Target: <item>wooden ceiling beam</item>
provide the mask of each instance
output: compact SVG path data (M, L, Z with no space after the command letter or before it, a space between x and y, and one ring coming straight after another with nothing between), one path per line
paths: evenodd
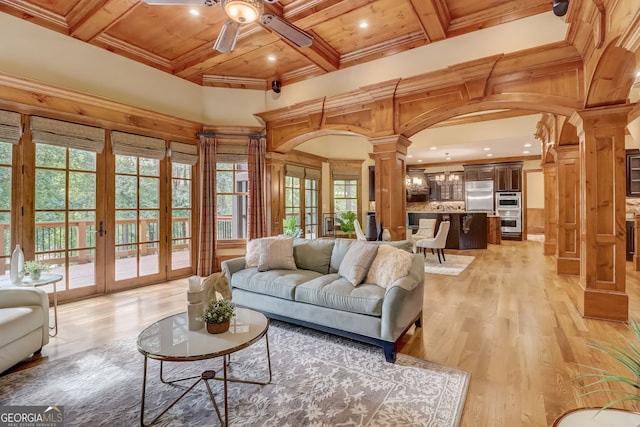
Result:
M71 36L87 42L91 42L97 37L102 34L112 26L127 16L136 6L140 4L140 0L108 0L101 5L96 9L89 10L78 22L75 26L71 28Z
M429 43L445 39L447 36L447 32L451 19L446 2L443 0L410 0L417 17L423 29L426 38Z
M448 31L448 36L450 37L472 32L476 30L509 22L542 13L548 12L552 9L550 0L516 0L514 1L508 1L492 7L483 9L475 13L452 19Z
M0 4L0 11L31 22L64 34L68 34L68 27L66 18L58 14L36 5L17 0L3 0Z
M66 16L66 20L71 33L73 28L96 12L97 10L108 2L108 0L80 0L71 9Z

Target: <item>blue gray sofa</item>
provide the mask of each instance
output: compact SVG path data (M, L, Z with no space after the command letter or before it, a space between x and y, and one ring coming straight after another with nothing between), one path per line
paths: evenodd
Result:
M373 283L362 283L355 286L339 274L341 264L352 244L363 245L362 241L347 239L320 239L316 240L294 239L293 254L297 270L273 269L261 271L256 267L246 267L244 257L224 261L222 265L231 286L234 302L260 311L271 318L288 322L381 346L388 362L395 362L397 341L414 323L420 327L423 302L424 274L424 261L421 255L410 255L408 262L404 254L409 274L388 284L386 288ZM410 252L412 241L396 242L366 242L367 245L390 244Z

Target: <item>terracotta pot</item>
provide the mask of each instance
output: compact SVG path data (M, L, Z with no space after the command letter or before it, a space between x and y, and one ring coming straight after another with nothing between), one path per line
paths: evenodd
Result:
M206 324L207 328L207 331L212 334L217 334L227 332L230 326L230 319L229 321L222 323L208 323Z

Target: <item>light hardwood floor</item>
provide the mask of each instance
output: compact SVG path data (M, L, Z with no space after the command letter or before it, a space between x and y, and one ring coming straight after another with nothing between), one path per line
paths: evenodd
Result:
M572 300L577 286L577 277L558 277L555 273L555 258L542 256L542 243L528 241L520 242L505 241L502 245L492 245L485 251L464 251L477 259L459 276L426 275L423 328L410 331L403 341L401 352L442 364L470 371L472 376L461 425L477 427L547 426L564 411L577 407L602 405L612 399L610 394L581 397L580 383L574 379L583 370L577 364L586 364L619 371L618 367L586 345L591 340L620 341L621 335L631 337L623 324L581 318ZM43 350L42 357L22 364L14 370L44 363L103 344L124 336L133 336L155 320L184 310L187 283L186 279L66 304L59 307L60 332ZM640 274L631 270L631 263L627 263L627 289L630 296L630 313L632 318L640 319Z

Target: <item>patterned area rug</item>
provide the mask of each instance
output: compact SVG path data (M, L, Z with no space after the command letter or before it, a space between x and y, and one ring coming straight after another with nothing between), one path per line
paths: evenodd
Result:
M229 402L230 424L236 426L420 426L441 427L458 426L471 374L400 354L395 365L385 362L381 348L368 345L279 322L272 322L269 332L273 377L271 384L265 386L233 383L229 384ZM140 424L140 401L144 357L137 351L135 338L116 341L108 345L8 375L0 378L0 405L64 405L65 426L135 426ZM219 426L218 421L204 384L200 383L153 426ZM231 357L230 375L264 381L267 377L266 368L265 339ZM181 386L164 385L158 379L158 362L150 360L146 412L165 406L189 386L191 381ZM211 361L165 363L164 376L170 378L199 374L205 369L221 369L221 359ZM222 382L210 381L222 412Z
M475 258L474 256L458 255L445 253L446 261L439 263L437 254L427 253L425 257L425 273L456 276L460 275L471 263Z

